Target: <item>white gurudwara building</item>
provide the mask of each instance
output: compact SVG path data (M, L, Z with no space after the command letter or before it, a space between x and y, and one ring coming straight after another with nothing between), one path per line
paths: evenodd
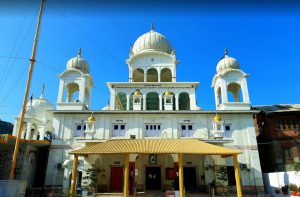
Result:
M134 147L121 147L129 141L135 142L139 140L149 144L144 147L163 149L160 145L160 141L164 142L172 139L179 143L191 139L191 144L186 147L193 151L193 142L197 141L241 151L238 157L239 168L243 192L263 192L263 184L253 120L253 114L257 112L250 109L250 103L247 84L248 75L242 71L237 60L228 56L227 49L224 56L218 63L216 68L217 72L212 79L212 86L215 94L216 110L205 110L197 106L195 90L199 87L199 82L176 82L176 69L179 61L171 44L165 36L155 31L152 26L150 31L140 36L135 42L126 61L129 71L129 82L107 82L110 93L110 103L101 109L90 109L90 101L94 82L87 61L83 58L80 49L77 56L68 61L66 69L59 76L60 80L57 101L55 109L42 97L33 102L36 110L40 107L38 118L27 116L27 133L23 136L27 139L43 136L46 132L52 137L46 173L45 186L63 186L66 190L70 188L75 155L70 153L77 150L97 144L101 146L112 142L111 152L115 149L121 150ZM150 153L144 150L143 154L136 153L128 154L128 158L122 154L96 154L96 148L94 152L86 152L76 156L77 167L76 190L82 190L83 194L90 192L122 192L125 182L130 193L142 191L155 190L165 191L171 188L176 189L176 180L178 176L178 163L180 159L177 154L161 154L157 152ZM191 192L207 192L210 186L215 185L218 191L226 192L235 191L235 179L234 162L232 158L213 154L184 154L182 158L183 182L186 193ZM129 175L129 181L124 181L124 169ZM129 161L129 168L126 168L126 161ZM27 113L31 113L29 105ZM174 147L164 147L170 150Z

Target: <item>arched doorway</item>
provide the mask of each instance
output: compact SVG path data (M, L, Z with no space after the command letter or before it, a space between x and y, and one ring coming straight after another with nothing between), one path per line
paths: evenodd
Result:
M133 82L144 82L144 70L140 68L138 68L134 70L133 75Z
M155 68L151 68L147 70L147 82L158 82L158 73L156 69Z
M185 92L183 92L179 94L179 110L190 110L190 101L189 94Z
M147 94L146 99L146 109L149 110L159 110L159 97L158 93L154 92L151 92Z
M163 82L172 82L172 74L170 69L169 68L165 68L161 70L160 81Z

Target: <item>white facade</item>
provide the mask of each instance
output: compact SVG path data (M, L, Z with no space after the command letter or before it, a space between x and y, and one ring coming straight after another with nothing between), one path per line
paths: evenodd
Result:
M146 139L161 138L180 139L193 138L222 146L241 149L244 153L237 157L241 166L242 182L244 186L254 186L262 189L262 176L259 161L255 131L253 121L253 113L250 109L250 104L246 79L248 75L239 69L239 65L235 59L228 57L227 52L217 67L217 73L214 77L212 85L216 96L216 111L203 110L197 106L195 92L199 84L198 82L176 82L176 67L179 62L176 58L175 52L166 37L152 29L138 38L131 49L127 62L129 70L129 82L107 82L110 93L110 104L101 110L93 110L89 109L93 80L89 72L89 65L81 56L81 49L76 57L71 59L67 64L67 70L60 74L60 82L56 110L51 111L52 131L55 137L52 141L50 149L45 185L61 185L68 189L73 157L68 153L73 150L87 145L93 142L101 142L114 139ZM172 169L177 161L175 155L156 155L154 164L147 160L154 156L140 155L131 155L131 162L134 162L136 188L141 189L152 189L149 177L149 170L160 169L159 185L153 188L163 190L172 185L173 180L167 176L168 169ZM207 186L214 180L218 182L217 172L222 166L229 169L233 164L232 160L215 156L196 156L188 155L184 157L185 173L195 172L195 181L185 188ZM86 176L86 169L91 168L96 169L97 179L96 191L111 191L115 189L112 185L113 168L123 167L123 156L96 156L80 157L78 171L82 171L82 177ZM230 102L227 95L228 90L234 93L234 101ZM92 112L95 119L95 123L86 121ZM223 120L215 121L216 112ZM80 186L84 187L87 184L82 181ZM240 98L239 87L242 92L242 99ZM77 91L78 98L73 97ZM228 177L226 184L230 182Z

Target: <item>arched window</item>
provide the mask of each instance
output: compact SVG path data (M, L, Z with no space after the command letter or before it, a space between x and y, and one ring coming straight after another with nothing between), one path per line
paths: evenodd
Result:
M240 85L236 83L231 83L227 86L228 96L228 102L243 102L243 97Z
M116 109L119 110L126 110L127 105L127 101L126 94L122 92L121 92L117 93L117 94L115 98Z
M179 110L190 110L190 101L189 94L185 92L183 92L179 94Z
M172 82L172 74L170 69L169 68L165 68L161 70L161 72L160 79L161 77L160 81L163 82Z
M154 92L151 92L147 94L146 99L146 109L149 110L159 110L159 97L158 93Z
M76 83L70 83L66 85L66 102L79 102L79 85ZM82 100L81 102L83 102Z
M144 70L139 68L137 69L135 69L133 73L133 82L144 82Z
M158 73L156 69L155 68L151 68L147 70L147 82L158 82Z

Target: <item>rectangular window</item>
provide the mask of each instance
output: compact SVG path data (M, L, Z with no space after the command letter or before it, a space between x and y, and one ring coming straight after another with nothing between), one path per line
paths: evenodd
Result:
M230 125L225 125L225 131L230 131L231 130Z
M146 127L145 133L145 137L160 137L161 135L161 128L159 124L146 124L145 129Z
M191 124L181 124L181 137L193 137L194 135L193 125Z
M84 123L77 123L76 122L75 127L74 137L84 137L84 133L86 129L86 124Z
M126 132L125 129L125 124L114 124L113 126L112 137L125 137Z

